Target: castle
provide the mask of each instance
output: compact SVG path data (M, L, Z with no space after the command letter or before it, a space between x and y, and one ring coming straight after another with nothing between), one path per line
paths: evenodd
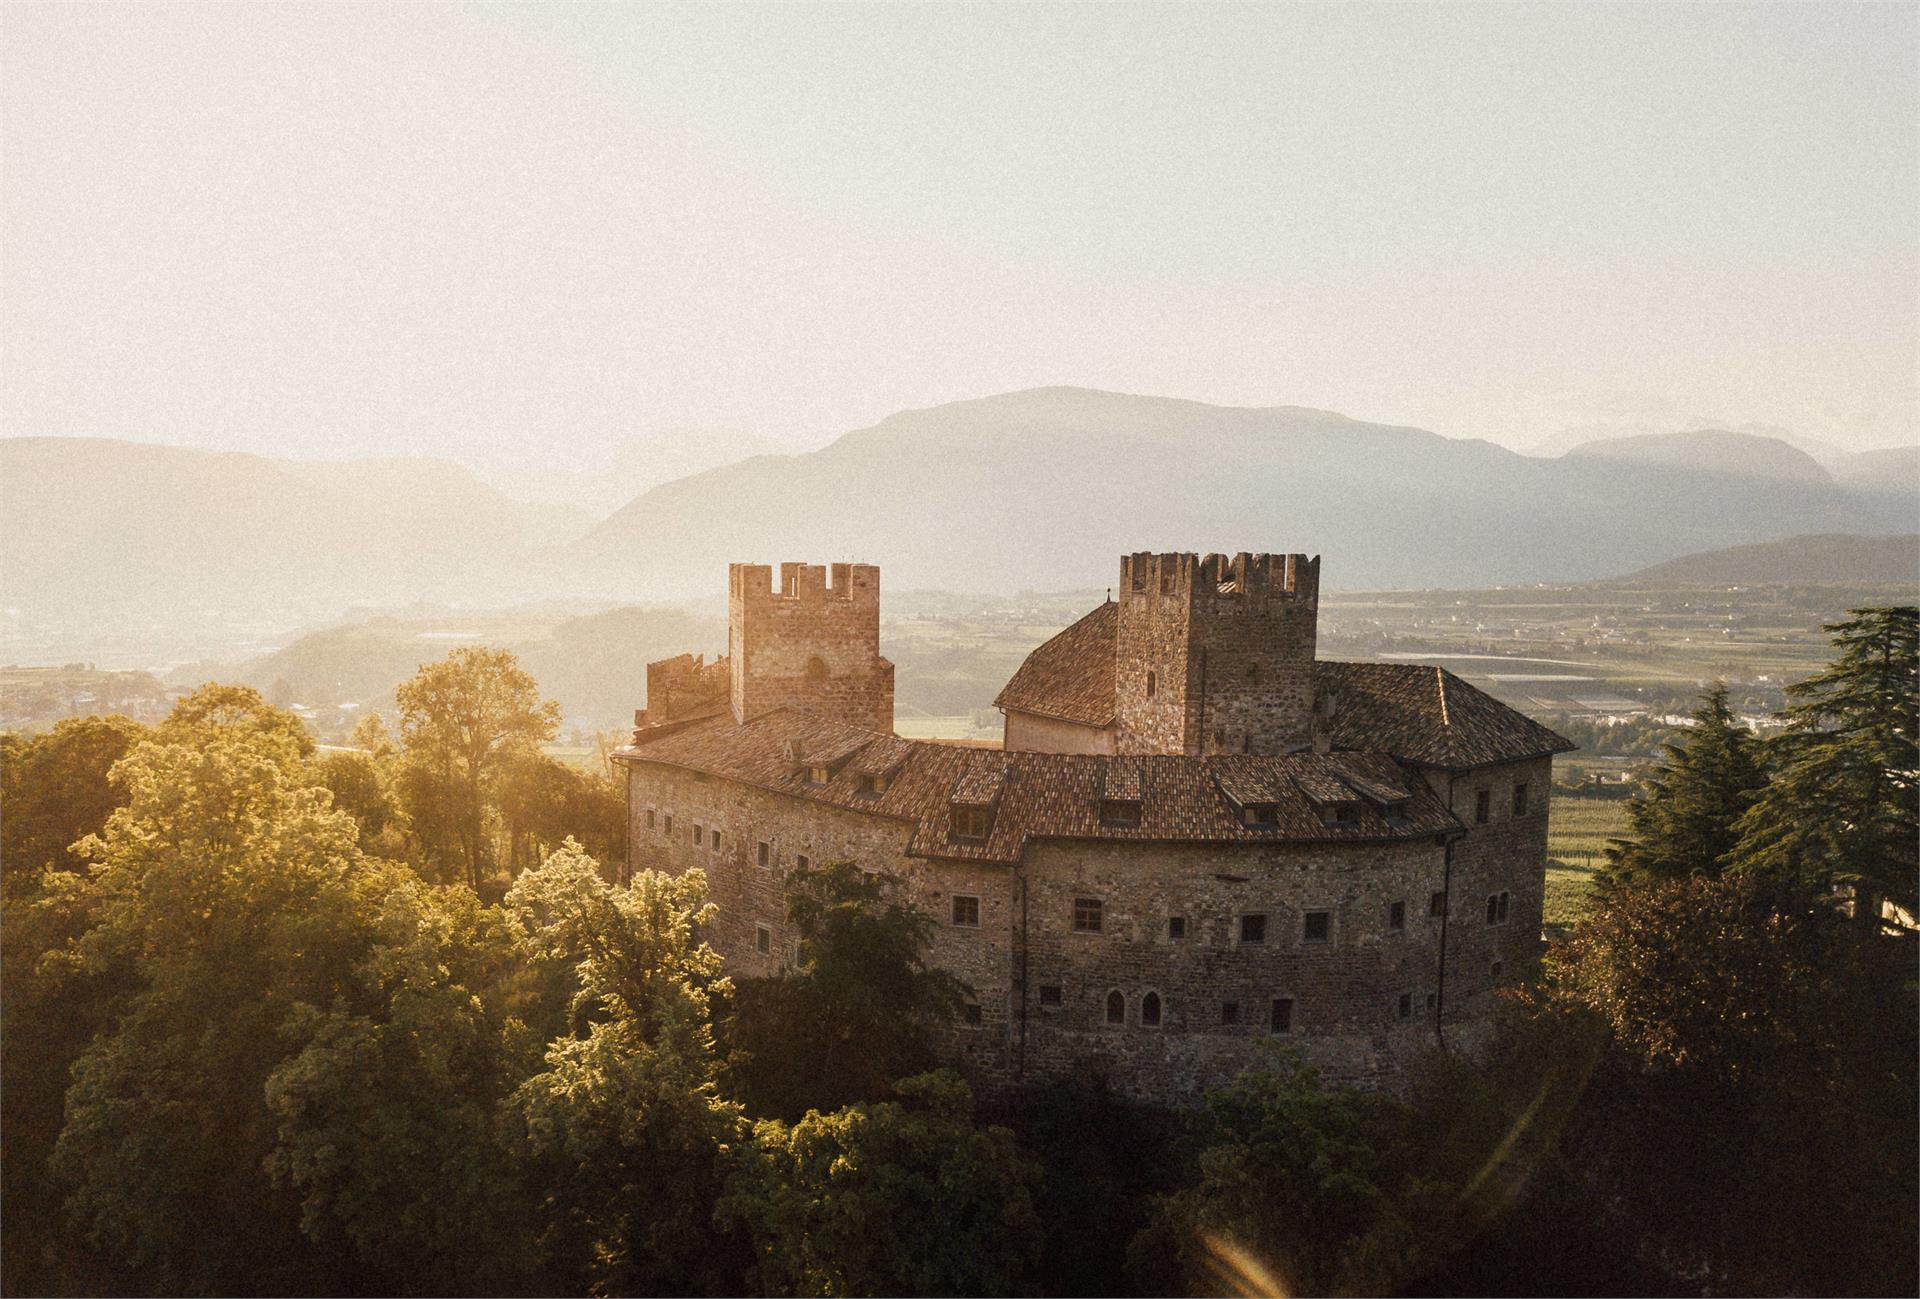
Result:
M845 859L890 875L937 924L929 958L973 989L944 1050L980 1084L1014 1086L1061 1077L1088 1060L1123 1094L1175 1103L1264 1059L1272 1038L1300 1047L1330 1078L1365 1084L1392 1080L1413 1056L1442 1044L1472 1046L1488 1029L1494 987L1524 971L1540 945L1551 757L1572 744L1438 667L1317 660L1318 559L1295 554L1125 556L1117 595L1033 651L996 699L1006 722L1001 750L897 738L892 732L893 666L879 654L879 569L869 565L802 566L730 566L728 655L712 662L690 655L651 664L632 742L614 754L628 774L631 868L706 872L718 913L708 937L737 976L771 975L795 958L797 937L785 920L784 875L796 865Z

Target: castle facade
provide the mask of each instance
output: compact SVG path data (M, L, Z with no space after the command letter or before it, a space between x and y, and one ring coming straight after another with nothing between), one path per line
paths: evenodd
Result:
M772 975L796 957L797 937L785 920L784 877L796 865L845 859L890 875L938 925L929 957L974 991L945 1048L951 1060L989 1087L1049 1081L1091 1061L1127 1096L1172 1104L1261 1061L1275 1039L1301 1048L1330 1078L1368 1085L1392 1080L1415 1055L1439 1045L1475 1045L1489 1027L1493 989L1524 970L1539 950L1552 756L1570 743L1438 667L1320 661L1315 655L1319 560L1301 555L1133 554L1122 559L1118 594L1032 652L999 696L1006 736L999 750L893 736L893 666L879 654L879 570L871 565L783 566L731 565L728 655L710 663L691 655L649 665L647 707L618 759L628 773L631 868L706 872L718 913L709 937L736 976Z

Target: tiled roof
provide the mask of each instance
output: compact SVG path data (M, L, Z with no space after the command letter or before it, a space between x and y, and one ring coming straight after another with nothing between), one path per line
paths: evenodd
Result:
M1330 727L1335 747L1384 750L1406 760L1455 770L1569 751L1576 747L1560 735L1441 668L1420 665L1321 661L1316 664L1316 680L1322 696L1331 690L1336 704Z
M1559 735L1441 668L1407 664L1355 663L1320 660L1316 665L1317 692L1337 695L1331 727L1334 746L1343 749L1387 752L1409 761L1457 769L1564 752L1576 747ZM1033 651L996 699L1000 708L1098 727L1113 724L1118 605L1108 601Z
M1173 842L1350 841L1419 838L1462 828L1422 780L1412 779L1385 753L1274 756L1240 755L1200 758L1177 755L1131 756L1017 753L904 741L783 709L740 725L723 716L662 734L643 732L640 743L617 750L616 758L628 764L658 763L736 780L795 797L905 821L913 826L909 850L917 855L1013 863L1031 839L1064 838ZM906 745L906 756L883 793L862 793L859 773L866 761L864 747L823 785L812 785L785 755L789 741L798 740L809 752L835 750L864 737L866 747ZM1351 824L1324 825L1315 806L1298 790L1301 781L1366 783L1412 789L1405 815L1389 822L1374 804L1362 802ZM951 833L955 796L998 786L998 804L986 840L956 841ZM1222 792L1222 784L1271 790L1277 816L1272 826L1247 827ZM1136 779L1142 812L1138 826L1101 823L1100 802Z
M1115 713L1115 653L1118 605L1109 600L1032 651L994 701L999 708L1100 727L1112 723Z

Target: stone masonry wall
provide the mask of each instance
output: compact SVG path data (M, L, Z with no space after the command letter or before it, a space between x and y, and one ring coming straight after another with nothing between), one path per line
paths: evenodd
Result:
M770 975L794 958L797 937L784 920L784 881L801 855L816 863L845 859L898 876L907 899L936 921L930 960L972 986L980 1022L954 1026L945 1054L984 1086L1057 1079L1084 1058L1103 1062L1123 1094L1173 1104L1266 1058L1275 1041L1300 1048L1333 1079L1385 1084L1444 1031L1450 1045L1472 1047L1483 1037L1493 1005L1489 989L1522 976L1538 950L1550 759L1455 776L1452 792L1462 820L1472 825L1477 790L1488 789L1490 819L1454 844L1444 987L1440 972L1441 918L1431 898L1446 885L1447 848L1432 839L1374 844L1276 844L1251 847L1056 841L1031 843L1020 867L908 857L909 825L640 760L629 763L631 866L677 873L702 868L719 911L709 937L736 976ZM1074 930L1074 901L1083 897L1102 904L1099 933ZM977 899L977 925L955 925L954 896ZM1305 937L1307 911L1330 913L1325 943ZM1263 942L1241 942L1241 916L1265 915ZM1292 999L1290 1031L1272 1032L1272 1001ZM1503 890L1510 896L1504 921L1487 924L1486 898ZM1161 999L1161 1025L1142 1025L1142 1003L1150 991ZM1125 1024L1106 1023L1107 993L1122 993ZM1529 783L1529 812L1512 815L1515 782ZM1173 938L1167 922L1182 916L1185 935ZM1223 1023L1228 1001L1236 1005L1236 1023ZM1428 773L1444 794L1445 773Z
M873 565L838 564L827 567L783 563L778 591L768 566L739 564L730 566L729 607L730 704L736 720L744 721L787 706L865 729L889 732L893 729L894 667L879 654L879 569Z

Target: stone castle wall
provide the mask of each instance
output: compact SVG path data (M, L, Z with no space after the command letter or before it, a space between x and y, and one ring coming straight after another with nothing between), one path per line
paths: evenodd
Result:
M768 565L733 564L729 576L729 701L735 719L744 722L777 709L793 707L864 729L892 732L895 670L879 653L879 569L871 565L834 564L828 567L782 563L777 590Z
M720 911L708 936L736 976L768 975L793 959L797 937L785 921L784 878L803 856L816 863L845 859L898 876L905 898L936 921L929 960L972 985L980 1022L954 1026L945 1053L986 1087L1064 1077L1081 1059L1103 1062L1120 1092L1171 1104L1266 1058L1275 1041L1299 1047L1334 1079L1372 1084L1390 1080L1407 1061L1439 1041L1468 1044L1484 1033L1494 984L1520 978L1538 950L1549 758L1454 777L1452 794L1463 821L1472 824L1475 792L1488 789L1490 819L1454 844L1444 987L1440 972L1441 926L1430 896L1446 887L1448 849L1433 839L1369 845L1292 843L1247 846L1061 841L1031 843L1019 867L909 857L909 824L637 759L629 762L632 866L675 873L701 868ZM1075 931L1074 902L1084 898L1101 903L1100 932ZM1306 912L1330 912L1327 942L1306 939ZM954 895L977 899L977 925L954 924ZM1505 890L1510 902L1503 922L1487 924L1485 897ZM1265 915L1263 942L1241 942L1240 917ZM1272 1033L1272 1001L1292 1000L1290 1031ZM1533 805L1526 816L1512 816L1512 787L1527 780ZM1107 996L1117 989L1126 1005L1123 1024L1106 1022ZM1161 1024L1140 1022L1148 993L1160 998ZM1168 921L1184 918L1185 935L1173 938Z

